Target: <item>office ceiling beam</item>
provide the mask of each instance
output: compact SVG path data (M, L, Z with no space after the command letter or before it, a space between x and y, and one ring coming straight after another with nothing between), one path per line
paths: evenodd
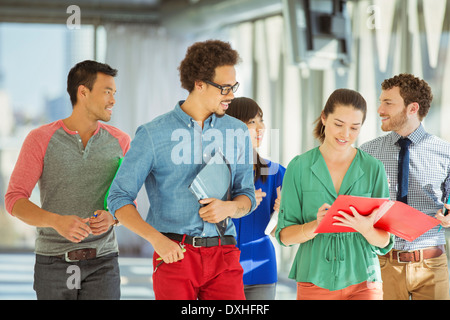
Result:
M130 23L161 25L171 31L181 33L195 33L210 29L241 22L254 20L272 15L281 14L282 0L79 0L75 1L71 0L0 0L0 22L41 23L52 23L65 24L71 13L66 12L69 6L75 4L81 9L81 24Z
M93 1L81 0L74 1L66 0L43 0L39 1L19 0L0 0L0 22L40 23L52 23L65 24L71 13L67 13L68 6L75 4L80 8L80 16L82 24L99 24L111 22L120 23L138 23L159 24L160 13L159 12L159 0L134 1L102 0Z
M161 24L169 30L173 32L194 33L199 33L206 30L216 29L224 26L243 22L256 20L265 17L277 15L282 13L282 0L228 0L226 1L202 1L187 7L182 10L176 10L170 5L161 7Z

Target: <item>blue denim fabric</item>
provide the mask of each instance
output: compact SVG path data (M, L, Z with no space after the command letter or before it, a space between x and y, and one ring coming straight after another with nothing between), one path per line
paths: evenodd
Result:
M187 114L180 107L184 101L180 101L173 110L139 127L114 181L111 186L108 201L110 212L114 215L116 210L128 204L132 204L141 188L144 184L150 205L146 221L160 232L169 232L194 236L209 237L218 235L214 224L203 222L198 213L200 206L198 201L188 188L196 176L210 158L219 150L224 154L230 164L232 173L232 187L231 198L241 195L245 195L252 201L252 211L256 205L253 180L253 152L247 126L240 121L227 115L220 117L213 114L204 122L203 129ZM225 234L236 236L235 228L230 218Z

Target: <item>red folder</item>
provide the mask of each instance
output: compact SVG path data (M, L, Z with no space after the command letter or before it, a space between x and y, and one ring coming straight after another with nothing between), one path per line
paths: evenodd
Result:
M349 207L354 207L359 214L364 215L368 215L372 213L374 209L378 208L374 222L374 226L389 232L408 241L412 241L427 231L440 223L440 221L421 212L402 202L379 198L372 198L344 195L339 195L328 211L315 231L315 233L355 232L354 228L332 225L336 222L340 222L332 217L337 216L342 216L337 212L340 211L353 215Z

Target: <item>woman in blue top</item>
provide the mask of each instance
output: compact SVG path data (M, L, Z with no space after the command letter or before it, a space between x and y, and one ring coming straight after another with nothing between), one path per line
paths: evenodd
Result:
M247 300L271 300L275 299L277 276L277 269L275 249L271 240L265 231L273 212L278 212L280 199L279 195L285 170L285 168L277 163L262 159L256 150L261 144L265 129L262 110L254 100L248 98L240 97L233 100L226 112L227 114L236 118L247 124L251 137L254 153L254 170L255 192L258 206L252 213L242 218L233 220L237 234L237 245L241 251L240 261L244 271L244 291Z

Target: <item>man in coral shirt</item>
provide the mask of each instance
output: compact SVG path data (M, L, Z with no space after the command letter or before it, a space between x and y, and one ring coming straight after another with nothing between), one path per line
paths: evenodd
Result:
M67 88L73 107L73 113L67 118L44 125L31 131L25 139L5 196L6 208L11 214L24 222L37 228L36 244L35 248L36 258L34 287L38 299L120 299L120 277L118 263L118 247L113 226L117 222L108 211L103 210L104 198L117 170L119 162L129 148L130 138L126 133L99 121L110 121L114 104L116 70L107 65L93 61L78 62L68 74ZM37 182L39 186L41 207L28 200Z

